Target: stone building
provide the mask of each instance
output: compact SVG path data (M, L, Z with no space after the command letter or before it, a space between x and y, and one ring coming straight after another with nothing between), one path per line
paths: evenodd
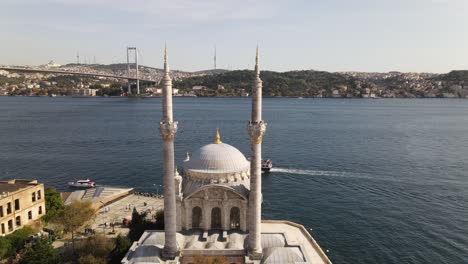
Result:
M228 263L251 264L300 264L331 263L320 247L303 226L287 221L261 220L262 193L261 188L261 147L266 126L262 118L262 84L259 67L257 50L254 79L252 93L252 108L251 119L247 123L247 134L249 135L251 148L250 159L246 158L238 149L221 141L221 137L217 129L214 141L187 155L183 163L181 175L175 170L174 144L178 123L173 120L172 105L172 83L170 78L166 51L164 64L165 74L163 78L163 118L160 123L163 146L164 214L165 231L146 230L139 240L134 242L121 263L126 264L169 263L173 264L178 263L187 264L194 263L197 257L223 256Z
M0 181L0 235L7 235L24 226L29 224L38 219L45 214L45 208L44 185L34 180L12 179L14 180Z
M177 231L188 230L196 228L204 230L217 229L226 231L234 229L238 229L242 231L247 231L248 199L250 188L250 163L240 151L231 145L221 142L219 132L217 130L214 142L202 147L186 158L183 162L183 177L176 175L176 187L177 209L178 214Z

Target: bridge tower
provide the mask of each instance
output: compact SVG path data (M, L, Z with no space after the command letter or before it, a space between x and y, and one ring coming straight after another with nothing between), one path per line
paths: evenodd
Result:
M136 80L137 92L138 96L140 94L139 77L138 61L138 57L137 48L135 47L127 47L127 76L130 77L130 71L131 67L130 58L130 54L133 50L134 52L134 62L136 71L135 80ZM128 79L128 90L127 94L130 95L131 93L131 81L132 80Z
M214 47L214 67L215 71L217 67L216 61L217 63L216 59L217 60L216 48L216 44Z

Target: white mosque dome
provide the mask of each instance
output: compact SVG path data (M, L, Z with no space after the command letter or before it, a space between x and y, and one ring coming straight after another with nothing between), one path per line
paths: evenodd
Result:
M184 168L188 170L196 172L217 173L230 173L247 171L250 167L250 163L238 149L228 144L222 143L207 144L196 151L191 155L189 160L185 162Z
M236 148L228 144L221 142L218 130L215 139L213 143L204 146L200 148L187 157L183 165L183 172L184 178L182 190L185 198L207 186L221 185L226 188L247 198L250 187L250 163L242 153Z

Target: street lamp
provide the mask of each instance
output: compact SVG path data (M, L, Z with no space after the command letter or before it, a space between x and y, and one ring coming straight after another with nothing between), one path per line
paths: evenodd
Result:
M157 189L157 197L159 197L159 187L162 187L162 185L157 185L157 186L156 185L157 184L152 184L154 185L152 186L156 186L156 191Z

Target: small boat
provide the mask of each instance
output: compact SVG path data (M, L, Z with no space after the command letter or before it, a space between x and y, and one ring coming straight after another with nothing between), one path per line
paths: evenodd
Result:
M68 182L68 186L70 187L81 188L90 188L95 187L95 182L94 182L89 179L85 179L87 180L79 180L75 182Z
M262 160L262 168L261 166L262 171L269 172L271 169L273 165L272 166L272 161L269 159L265 159L267 160Z

